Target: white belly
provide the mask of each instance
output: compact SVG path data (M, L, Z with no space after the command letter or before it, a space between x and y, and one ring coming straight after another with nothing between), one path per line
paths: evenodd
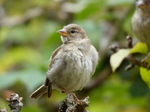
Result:
M57 80L56 84L60 84L58 85L69 91L74 91L82 89L85 85L86 86L90 79L92 74L91 74L93 70L92 70L93 68L92 61L90 57L86 57L81 54L81 52L70 52L66 54L65 59L65 68L57 78ZM69 63L71 64L68 64Z

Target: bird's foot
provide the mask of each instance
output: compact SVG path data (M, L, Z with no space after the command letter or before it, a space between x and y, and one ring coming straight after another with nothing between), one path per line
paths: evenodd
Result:
M62 93L66 93L71 95L72 96L73 96L76 101L80 101L79 100L75 94L76 93L71 93L71 92L67 90L62 87L59 86L58 88L60 89Z
M80 101L79 100L77 96L76 97L75 93L70 93L68 94L72 95L76 102Z

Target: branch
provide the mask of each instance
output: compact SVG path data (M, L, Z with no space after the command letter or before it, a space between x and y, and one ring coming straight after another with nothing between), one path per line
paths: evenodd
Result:
M8 104L9 108L10 106L11 112L20 112L21 108L23 107L23 103L21 102L23 98L21 97L19 97L19 95L15 93L13 93L11 94L9 99L5 99L9 102ZM9 111L5 108L1 109L0 108L0 112L7 112Z
M8 104L11 110L11 112L19 112L23 106L23 103L21 102L23 98L21 97L19 97L19 95L15 93L12 93L10 96L10 98L6 100L9 102Z
M148 63L145 61L148 59L150 59L150 54L149 52L148 56L145 57L142 61L137 59L136 58L133 54L132 54L125 58L125 60L126 60L130 62L132 63L129 65L124 69L129 70L132 68L136 65L142 67L150 69L149 68ZM133 46L132 41L132 37L131 36L127 36L126 38L128 43L127 46L127 48L132 48ZM111 46L110 49L112 52L116 53L120 48L116 46Z
M89 98L89 97L84 98L86 99L79 100L75 94L71 93L69 94L68 94L64 101L62 101L59 105L59 111L57 112L88 112L86 109L87 105L88 107L89 101L88 102Z

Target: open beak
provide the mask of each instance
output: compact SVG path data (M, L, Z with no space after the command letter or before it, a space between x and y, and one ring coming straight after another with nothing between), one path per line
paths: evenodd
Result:
M147 8L147 4L142 0L140 0L136 2L136 5L138 8L145 9Z
M56 31L61 35L65 37L69 36L69 33L63 29Z

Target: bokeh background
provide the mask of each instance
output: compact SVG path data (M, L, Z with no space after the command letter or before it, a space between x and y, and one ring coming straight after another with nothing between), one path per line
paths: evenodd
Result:
M88 110L92 112L150 112L150 91L147 85L143 82L139 73L139 67L136 67L129 71L124 70L129 63L130 62L123 62L121 66L117 69L116 73L112 73L109 61L109 59L112 53L109 49L109 45L118 45L121 47L127 47L126 35L134 36L131 29L130 21L135 9L134 4L134 0L0 0L0 108L8 108L6 100L12 92L18 93L23 99L24 106L21 112L57 112L59 103L67 96L56 90L53 91L52 97L49 100L46 95L37 100L34 100L28 97L34 90L44 82L49 62L49 58L52 53L61 43L60 36L57 32L57 30L70 23L77 23L86 31L88 36L91 40L92 44L96 47L100 54L101 59L94 75L92 79L87 86L83 90L76 93L79 98L85 98L86 96L90 96L90 102ZM138 41L134 38L134 44Z

